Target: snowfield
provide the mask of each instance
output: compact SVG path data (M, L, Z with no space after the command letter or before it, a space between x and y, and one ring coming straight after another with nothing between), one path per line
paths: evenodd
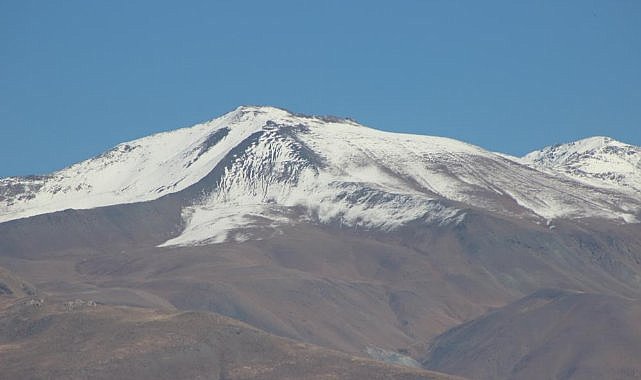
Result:
M597 136L565 144L559 144L530 153L522 158L525 163L539 169L549 169L557 173L563 174L593 186L602 187L623 191L630 191L641 195L641 148L636 146L623 143L607 137Z

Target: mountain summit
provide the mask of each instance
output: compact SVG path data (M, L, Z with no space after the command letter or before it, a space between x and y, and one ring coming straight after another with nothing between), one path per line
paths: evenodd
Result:
M170 195L182 199L184 224L182 233L162 245L196 245L257 238L278 232L279 225L303 222L334 224L365 229L392 230L409 223L448 224L461 222L469 209L482 209L501 215L545 222L557 218L603 218L627 223L636 222L641 206L641 198L624 190L630 187L637 190L639 148L600 138L586 140L533 153L519 161L453 139L385 132L367 128L349 119L300 115L276 108L244 106L209 122L124 143L98 156L46 176L4 179L0 181L0 222L68 209L86 209L110 205L149 201ZM586 180L588 172L594 179L613 178L615 186L604 187ZM603 176L596 161L618 164Z
M525 162L537 168L550 169L594 186L612 188L620 190L629 190L641 194L641 148L620 142L608 137L598 136L584 139L569 143L550 146L530 153L522 158Z

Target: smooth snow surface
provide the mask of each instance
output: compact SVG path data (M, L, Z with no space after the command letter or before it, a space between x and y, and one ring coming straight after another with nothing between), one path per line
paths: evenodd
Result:
M635 223L641 204L639 195L578 181L547 168L543 170L532 164L536 159L519 159L491 152L452 139L391 133L370 129L346 119L299 116L273 107L242 107L210 122L125 143L102 155L45 177L3 179L0 183L0 222L70 208L78 209L150 200L188 188L208 176L208 190L182 211L186 226L182 234L166 242L163 246L205 244L261 238L277 233L279 226L297 222L330 223L364 229L392 230L411 222L438 224L459 223L470 207L537 221L558 218L603 218Z

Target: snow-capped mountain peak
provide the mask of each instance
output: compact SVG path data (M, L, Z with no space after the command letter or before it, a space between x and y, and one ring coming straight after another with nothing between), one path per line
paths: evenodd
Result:
M523 218L537 222L558 218L603 218L624 222L636 222L641 208L641 199L634 194L591 186L554 172L523 164L524 160L490 152L479 147L448 138L391 133L372 129L345 118L298 115L275 107L243 106L214 120L191 127L158 134L121 144L103 154L43 177L7 178L0 180L0 222L68 209L86 209L110 205L157 200L169 195L180 198L184 228L181 234L166 242L164 246L202 244L254 238L277 232L280 226L295 223L332 223L353 228L392 230L409 223L447 224L460 222L470 207L512 217ZM580 144L600 152L604 149L597 139Z
M191 127L156 134L120 144L98 156L45 176L31 177L11 177L0 180L0 222L70 208L82 209L117 204L145 201L158 198L166 194L182 190L203 178L211 169L212 164L225 155L229 149L255 131L260 123L275 118L285 112L274 108L260 108L242 107L217 119ZM224 139L226 144L217 144Z
M542 169L550 169L594 186L619 189L641 193L641 148L636 146L624 143L608 137L596 136L564 144L558 144L532 152L522 158L524 162L534 167Z

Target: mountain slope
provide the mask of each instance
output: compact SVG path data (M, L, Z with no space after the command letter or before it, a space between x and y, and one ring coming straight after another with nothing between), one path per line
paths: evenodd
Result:
M588 138L565 144L558 144L532 152L522 158L523 162L536 168L552 170L593 186L609 188L637 193L641 193L641 148L620 142L610 138L600 136Z
M361 355L367 347L379 347L389 351L404 350L415 356L417 347L449 328L542 288L561 287L589 292L637 297L641 294L641 238L638 233L638 225L614 223L600 220L585 225L562 220L552 229L513 218L503 218L481 211L470 211L461 223L447 226L414 224L389 232L359 230L307 223L283 227L282 234L264 240L193 246L155 247L164 240L167 214L157 212L168 198L151 202L79 211L64 211L0 224L0 265L10 268L42 290L61 300L90 297L103 303L146 307L213 311L242 321L275 334Z
M617 297L550 289L540 291L453 329L436 338L424 362L428 368L441 370L462 375L468 374L476 379L539 379L543 378L566 379L631 379L641 377L641 362L637 361L641 349L641 301Z
M635 223L641 206L639 197L612 189L590 186L559 175L530 168L519 162L465 143L445 138L388 133L367 128L347 119L300 116L272 107L241 107L236 110L210 122L189 128L152 136L120 145L110 152L45 177L4 179L0 184L0 222L70 208L79 209L151 200L171 195L182 199L184 227L182 234L166 241L163 246L219 243L225 241L268 237L279 232L279 226L303 222L344 225L350 227L388 231L410 223L442 224L459 223L468 208L478 208L506 216L515 216L539 223L558 218L602 218Z
M181 190L199 181L236 145L253 133L266 119L258 115L253 120L237 120L237 113L230 113L218 119L192 127L158 134L120 144L107 152L49 175L26 177L11 177L0 180L0 221L4 221L67 209L86 209L109 205L146 201ZM232 123L235 127L231 130L225 126ZM224 139L226 144L217 144Z
M39 298L0 294L0 379L47 378L82 379L224 379L232 380L269 379L365 379L459 379L455 377L419 369L390 365L274 336L232 319L211 313L199 312L172 312L149 309L101 305L91 301L75 300L63 303ZM0 283L7 281L5 272L0 271Z

